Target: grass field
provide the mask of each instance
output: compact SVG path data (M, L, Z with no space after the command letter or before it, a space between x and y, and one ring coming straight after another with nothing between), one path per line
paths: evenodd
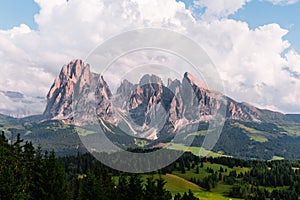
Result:
M167 174L162 176L162 178L167 182L166 185L166 189L172 192L185 192L189 190L189 189L193 191L203 191L203 189L197 185L191 182L186 180L186 179L180 177L173 174Z
M178 193L182 195L189 190L191 190L196 197L202 200L202 199L207 200L227 200L231 198L224 196L225 193L229 191L231 186L226 185L222 185L218 186L213 190L210 192L205 190L197 185L178 175L174 174L170 174L162 175L160 176L166 181L166 185L165 188L172 193L172 197L173 196ZM143 175L145 181L147 179L146 178L150 176L150 177L153 175ZM159 178L159 175L154 175L153 178ZM184 174L187 175L188 173Z
M167 144L166 148L174 150L180 150L190 152L197 156L207 156L214 157L227 156L223 154L219 152L219 153L214 152L205 150L204 148L200 147L188 147L182 144Z
M263 143L268 141L268 139L260 135L258 135L248 134L249 138L252 140Z
M188 134L185 138L189 137L190 136L202 136L207 134L207 130L204 130L200 131L193 133Z
M78 133L80 136L87 136L93 134L97 133L96 132L92 130L85 129L80 127L76 127L76 129L75 129Z
M270 134L269 133L257 130L253 128L251 128L239 123L234 123L234 126L238 127L244 130L248 133L247 135L251 140L255 140L254 141L263 143L268 141L268 140L265 136L266 134Z
M179 171L173 171L172 174L160 175L157 174L153 175L142 175L144 182L147 177L152 177L155 179L161 177L166 181L166 189L171 192L173 196L178 193L182 195L190 189L197 198L207 200L222 200L235 199L233 198L227 197L233 185L229 185L223 182L219 182L216 187L211 190L212 191L207 191L199 186L195 184L190 181L191 178L195 178L201 180L207 176L211 175L207 170L207 168L211 168L215 171L219 171L221 166L225 172L222 173L224 176L229 174L231 171L236 170L237 173L244 172L242 173L249 171L249 168L245 168L237 167L230 168L226 166L218 164L214 164L208 162L204 163L202 169L199 163L199 174L196 174L196 168L188 170L186 167L186 173L182 173Z
M284 158L282 157L277 156L274 156L273 155L272 160L284 160Z
M182 173L178 171L174 171L173 174L186 180L190 180L191 178L202 179L209 175L211 174L209 173L208 173L206 169L209 168L213 169L214 171L218 171L221 167L228 172L224 172L223 175L228 175L230 171L236 170L237 173L246 172L250 170L249 168L245 168L237 167L230 168L226 166L218 164L204 163L204 164L203 168L199 168L199 174L196 174L196 169L186 170L186 173L182 174ZM228 185L222 182L219 182L217 186L211 190L211 192L203 190L199 191L193 191L196 197L200 198L201 199L217 199L215 200L222 199L220 200L227 199L231 199L227 196L232 187L231 185Z
M283 128L288 134L299 136L300 134L300 129L299 125L295 124L290 124L289 126L283 125L285 126L279 126L279 128Z
M22 125L18 124L10 123L3 123L5 124L1 124L1 131L4 131L6 135L7 134L9 136L11 136L11 131L9 130L13 129L17 129L24 130L22 129L26 130L25 129Z

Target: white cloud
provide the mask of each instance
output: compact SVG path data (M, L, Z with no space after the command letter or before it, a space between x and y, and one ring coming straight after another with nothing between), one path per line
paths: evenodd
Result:
M262 1L266 1L270 2L275 5L282 5L282 6L295 4L296 3L300 1L298 0L264 0Z
M244 22L226 19L221 20L215 20L209 23L205 22L199 22L197 29L198 35L190 36L195 38L201 44L218 68L226 87L227 94L240 101L244 101L253 103L262 107L268 107L272 106L282 110L280 99L288 90L282 86L283 82L278 80L283 80L288 84L291 78L281 68L287 64L286 58L281 56L283 51L290 47L290 43L282 38L289 32L283 29L278 24L271 24L259 27L254 30L249 29L248 24Z
M13 27L11 30L5 31L0 30L0 33L5 35L9 35L11 37L9 38L14 38L15 35L26 34L31 32L31 30L26 24L22 24L18 27Z
M32 115L39 114L43 112L43 107L45 104L45 99L44 99L40 97L28 97L21 94L23 96L15 98L5 94L4 92L0 91L0 100L1 98L0 105L0 113L15 117L23 117L28 115Z
M285 111L300 110L300 104L297 104L295 94L300 85L299 79L291 76L291 72L300 72L300 57L298 53L292 50L282 57L283 52L290 48L290 43L282 38L287 34L287 30L282 29L278 24L269 24L257 28L253 30L249 28L247 23L226 18L247 4L250 0L238 0L234 1L220 0L198 0L194 4L207 9L200 20L193 18L191 11L186 9L183 3L172 0L85 0L71 0L67 2L63 0L35 0L41 8L40 13L34 16L38 26L38 30L31 30L27 25L21 25L10 30L0 31L0 90L13 90L20 91L28 95L45 96L54 79L63 65L74 58L85 58L89 52L106 39L127 30L144 27L164 27L186 34L201 45L212 59L218 68L226 88L227 94L241 101L246 101L262 107L275 108ZM290 72L283 68L289 66Z
M299 90L300 86L300 54L298 54L294 49L290 49L285 55L286 62L284 66L283 67L283 72L282 79L280 79L281 86L281 90L285 92L282 97L280 101L280 103L282 106L284 110L288 110L291 112L295 113L299 113L299 109L300 105L299 106L300 92Z
M288 67L292 70L296 72L300 73L300 55L293 49L289 51L285 56L288 62Z
M40 7L40 12L35 16L35 20L38 26L38 30L32 30L27 26L23 24L10 30L0 30L0 90L12 90L21 91L28 95L38 95L45 96L55 77L64 64L75 58L85 59L89 52L106 39L121 32L137 28L153 26L160 27L171 27L175 30L181 31L185 23L192 23L193 19L190 11L186 10L183 3L170 0L148 2L144 1L126 0L90 0L86 1L76 0L72 0L68 2L64 0L34 0Z
M199 7L205 9L206 9L204 14L200 17L204 20L209 20L213 19L226 17L230 15L235 13L247 3L251 1L252 0L230 0L232 1L224 0L194 0L194 4L196 8Z

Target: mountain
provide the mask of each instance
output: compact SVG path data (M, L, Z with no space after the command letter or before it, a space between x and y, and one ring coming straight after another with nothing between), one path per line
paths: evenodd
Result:
M89 65L84 63L80 60L74 60L67 65L64 65L60 73L56 78L47 96L47 105L44 114L45 119L54 119L63 120L69 123L76 123L72 120L74 116L72 108L81 109L86 114L80 114L81 121L87 121L93 110L100 120L107 122L116 126L122 126L126 131L133 135L137 135L149 139L156 139L160 136L169 134L183 128L201 121L206 122L212 117L215 109L224 106L227 102L226 113L226 119L247 121L262 122L282 119L285 118L284 114L267 110L259 109L246 103L239 103L228 97L220 93L210 89L206 86L198 81L192 74L186 72L181 81L169 79L166 86L158 76L154 75L145 74L136 85L124 79L115 94L112 93L104 77L91 72ZM94 96L93 102L89 97ZM80 121L77 116L77 124Z
M40 144L48 150L55 149L61 156L71 152L75 152L79 149L85 151L82 141L87 140L92 146L86 147L89 151L96 145L105 145L105 140L99 138L99 125L108 138L114 143L123 148L150 148L167 145L171 140L179 145L185 144L174 140L175 135L184 140L191 140L193 148L198 148L202 146L209 125L209 121L214 115L216 109L224 107L226 120L220 137L213 151L242 158L272 159L272 157L300 158L300 115L287 115L277 112L257 108L247 103L240 103L225 95L208 87L200 82L191 74L187 72L183 75L181 80L168 80L165 84L160 77L152 74L146 74L140 78L139 83L132 83L128 80L123 80L113 93L103 76L92 72L89 65L80 60L74 60L63 66L50 89L47 96L47 104L43 115L31 116L20 119L0 115L0 128L13 138L16 133L20 133L24 139L32 141L36 145ZM24 97L21 93L7 92L2 93L15 99L23 99Z
M43 115L45 119L51 119L64 120L65 122L72 123L73 116L72 115L72 107L76 105L80 101L82 104L82 101L88 101L89 95L92 94L96 97L98 102L97 111L99 116L103 116L103 111L107 110L108 104L108 99L112 96L108 86L104 80L103 77L91 72L89 64L85 64L80 60L73 60L68 65L64 65L60 73L56 78L47 96L47 105Z
M90 88L95 88L98 77L99 76L90 72L90 67L88 64L86 65L80 60L73 60L68 65L64 65L60 73L56 78L47 95L47 104L46 108L44 112L44 117L52 119L65 119L69 118L72 112L72 105L76 103L73 97L75 93L83 95L88 92Z

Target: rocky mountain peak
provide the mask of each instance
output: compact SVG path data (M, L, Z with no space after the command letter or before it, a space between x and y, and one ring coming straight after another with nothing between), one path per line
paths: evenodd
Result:
M74 93L79 94L86 93L89 88L95 87L96 81L99 77L97 75L90 72L90 65L86 64L81 60L73 60L68 64L63 66L59 76L56 77L54 82L50 89L50 90L47 96L47 105L43 115L47 118L52 118L61 119L68 118L72 111L72 106Z
M67 77L71 80L72 80L76 81L80 76L82 72L82 69L86 67L83 63L83 61L81 60L72 60L68 65L64 65L62 69L60 74L61 76L61 78L66 77Z
M148 84L158 84L162 85L162 81L160 77L157 76L152 74L153 75L145 74L140 80L139 84L140 86Z
M197 88L208 90L208 89L207 85L206 85L198 80L198 79L191 74L187 72L185 72L184 77L185 81L186 79L193 87L193 85L199 87Z

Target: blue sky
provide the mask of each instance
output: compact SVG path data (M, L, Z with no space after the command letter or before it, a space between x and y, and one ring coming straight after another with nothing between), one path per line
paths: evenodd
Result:
M284 37L292 43L292 48L293 48L300 52L300 19L299 21L300 2L290 5L275 5L269 2L265 1L256 0L252 0L249 4L248 2L245 7L241 9L236 13L229 16L229 18L243 21L247 22L250 28L253 29L266 24L275 23L279 24L283 28L289 30L289 33ZM185 3L187 8L193 5L191 0L179 0Z
M251 29L254 29L259 26L266 24L275 23L279 24L283 28L289 30L289 33L284 37L292 43L293 48L300 52L300 19L299 21L300 2L292 5L287 5L283 6L279 5L274 5L269 2L263 2L256 0L249 3L245 7L241 9L235 14L229 17L236 20L246 21Z
M36 30L37 26L34 21L34 15L39 12L39 8L37 4L32 0L0 0L0 29L10 29L23 23L27 25L31 28Z

